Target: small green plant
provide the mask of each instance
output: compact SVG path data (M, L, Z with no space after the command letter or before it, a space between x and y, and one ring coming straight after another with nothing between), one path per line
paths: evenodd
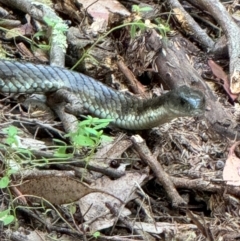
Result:
M3 133L5 133L7 137L6 136L5 143L9 146L18 146L18 142L17 138L18 130L16 127L12 126L3 129ZM17 170L16 165L10 165L13 163L9 161L10 162L4 164L6 164L6 169L4 175L0 180L0 188L6 188L9 186L10 182L10 175L16 173ZM6 146L4 144L0 144L0 147L2 147L6 150Z
M79 147L83 147L96 148L101 142L105 141L109 141L112 139L111 138L103 134L103 130L102 129L106 127L110 123L111 119L103 119L95 118L87 115L86 120L79 122L78 129L75 133L70 133L64 136L71 138L70 139L72 140L74 147L79 148Z
M156 29L160 32L162 36L166 36L166 33L170 31L170 29L168 25L166 23L165 25L161 23L160 19L157 19L153 20L157 23L153 23L149 20L142 21L141 13L148 12L152 10L153 9L149 6L141 7L137 5L133 5L132 8L132 12L136 14L134 23L139 23L137 24L133 24L130 28L130 34L131 38L134 38L136 35L137 31L138 31L142 32L146 30L146 28L152 28Z
M131 38L135 37L138 31L142 32L146 30L147 28L151 28L155 29L160 32L161 36L166 36L166 33L170 31L168 24L165 24L161 23L160 19L155 20L156 23L153 23L149 20L145 20L144 23L140 16L142 12L144 12L152 10L152 8L150 7L140 7L137 5L133 5L132 7L132 11L137 14L136 15L134 21L124 23L111 29L103 35L98 38L95 43L91 45L91 46L88 50L83 53L81 57L77 62L71 69L75 69L87 56L88 58L90 52L96 45L113 32L119 29L130 26L130 34Z
M15 156L13 158L12 154L20 154L24 156L26 159L26 156L31 156L32 154L30 150L19 147L21 146L21 142L19 138L19 135L22 134L21 130L14 126L10 126L6 128L5 128L2 130L3 132L6 136L4 143L5 144L0 144L0 147L5 149L8 156L7 158L8 160L11 155L11 159L20 159ZM12 166L12 162L11 161L10 166Z
M109 119L102 119L94 118L89 116L84 120L79 123L79 127L76 133L70 133L65 136L70 137L73 142L73 144L69 146L64 142L59 140L53 140L59 145L53 146L54 154L53 158L44 158L36 160L32 154L30 150L20 148L21 144L20 140L18 135L22 132L14 126L9 126L8 128L4 128L3 131L6 136L4 143L0 144L0 148L4 149L6 153L4 157L5 168L3 176L0 179L0 189L6 188L11 193L9 189L11 182L11 174L15 173L24 167L24 164L33 166L43 166L49 163L66 161L70 158L73 157L73 153L67 153L67 149L70 148L88 147L91 151L89 155L85 158L86 164L87 164L95 150L103 141L110 141L111 138L103 134L102 129L106 127L111 120ZM15 210L11 203L9 208L3 211L0 211L0 221L3 222L3 225L7 225L13 222L15 217L9 213ZM71 211L74 212L74 207L72 207Z
M9 189L9 188L11 181L10 176L18 171L18 170L17 166L10 161L6 160L5 161L5 168L3 176L0 180L0 188L3 189ZM8 147L18 146L19 142L18 144L17 133L18 135L19 131L16 127L12 126L5 128L1 131L6 134L5 144L1 144L0 147L4 148L6 151ZM5 226L11 224L15 219L15 217L14 216L10 214L12 210L12 207L11 209L9 204L9 208L3 211L0 211L0 220L3 224ZM6 152L7 154L5 155L8 155L8 153Z
M47 26L52 28L52 33L51 31L52 36L50 36L48 44L37 44L37 47L47 51L49 51L51 47L53 39L57 42L55 43L63 49L66 49L67 45L66 37L65 33L67 32L68 28L68 27L60 18L56 20L53 20L47 17L42 18L45 22ZM48 34L47 30L43 30L36 32L33 36L33 40L37 39L40 37L46 37ZM55 36L55 38L52 37ZM36 41L32 42L35 43L35 42ZM33 44L32 47L33 49Z
M54 157L64 159L72 158L73 157L73 153L67 153L67 151L69 147L65 142L57 139L53 139L54 143L55 141L56 146L53 146L54 150Z
M3 224L4 226L8 225L13 222L15 218L14 216L10 214L11 210L9 209L7 209L3 211L0 211L0 221L4 223Z
M97 231L93 233L93 237L97 239L97 238L101 236L100 232L98 231Z
M22 132L14 126L9 126L8 128L4 128L3 131L6 136L4 143L0 144L0 148L5 149L5 165L6 167L4 176L0 180L0 188L4 188L8 186L10 182L10 175L17 172L23 168L44 166L48 164L59 163L64 163L74 156L74 150L84 147L89 148L91 153L94 153L95 149L103 142L111 141L112 139L104 134L102 129L106 127L112 119L103 119L95 118L88 116L84 121L79 122L77 131L74 133L69 133L64 136L69 137L72 142L69 146L63 141L57 139L53 139L56 145L52 146L48 148L54 152L51 158L36 159L33 154L31 150L22 147L21 140L19 136ZM68 151L74 149L70 153Z
M18 145L17 134L19 134L19 131L17 127L13 126L9 126L9 127L3 129L3 133L6 134L7 138L6 136L5 143L8 144L10 146L16 145L17 147Z
M137 35L135 34L139 31L141 32L145 31L146 27L144 23L141 19L135 21L136 24L132 25L131 24L130 31L130 35L132 39Z
M51 48L52 42L54 38L55 43L63 49L66 49L67 43L65 34L68 29L68 26L60 19L62 18L53 19L47 18L49 17L44 17L43 19L45 22L47 26L52 28L51 34L50 38L47 30L41 30L37 32L33 35L32 39L30 39L23 35L21 31L17 28L15 28L11 30L1 27L0 26L0 30L5 31L9 38L14 38L20 36L27 42L31 45L31 49L38 48L43 49L41 50L49 51ZM49 37L49 43L38 43L38 41L39 37L43 37L45 38ZM55 36L55 38L52 37Z
M8 186L10 182L10 181L9 177L8 172L5 176L0 179L0 186L1 190L3 188L9 187Z

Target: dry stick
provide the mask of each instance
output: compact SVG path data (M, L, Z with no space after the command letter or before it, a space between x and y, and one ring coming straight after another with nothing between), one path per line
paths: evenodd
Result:
M125 175L125 172L117 169L112 168L108 166L102 166L102 164L96 164L96 161L93 166L91 163L87 165L85 160L78 157L73 157L75 158L70 158L66 160L64 160L64 157L62 161L66 161L68 164L69 165L63 164L63 165L65 168L65 170L73 170L67 167L71 166L85 168L89 170L99 172L103 174L112 178L119 178L124 175ZM49 159L56 158L53 153L49 153L45 151L40 151L32 150L33 155L37 158L44 158ZM5 151L4 150L0 148L1 151ZM58 164L59 169L60 168L60 164Z
M54 133L55 137L57 135L62 137L60 138L64 138L63 135L66 134L62 131L54 127L55 126L60 124L56 122L57 123L48 124L43 122L43 121L36 119L32 119L26 118L22 116L18 116L11 114L5 114L6 117L10 117L12 119L10 123L8 124L12 124L14 125L18 124L27 125L34 125L39 127L43 129L52 137L54 135L50 135L50 133ZM3 124L0 124L0 128L1 126Z
M181 198L181 197L178 193L175 187L169 177L167 173L165 172L160 164L152 154L148 147L147 148L146 142L138 135L134 135L136 136L132 136L131 140L133 141L133 145L142 160L148 164L160 182L163 186L171 200L174 207L182 206L183 205L187 203Z
M139 230L133 228L133 223L132 225L131 221L127 220L127 219L122 217L120 212L119 211L119 207L117 205L113 204L109 203L111 202L106 202L105 204L108 209L110 210L111 214L112 214L118 219L116 220L120 220L128 229L132 231L138 235L139 235L140 240L141 238L142 240L143 236L140 231L137 231Z
M131 71L119 57L118 63L117 61L118 67L125 76L126 78L126 82L130 90L135 94L139 94L143 96L145 96L145 89L143 85L139 82Z
M196 4L201 4L216 20L219 23L227 37L228 43L228 48L230 59L230 88L232 92L232 93L236 94L240 93L240 40L239 42L240 36L240 29L236 23L234 21L220 1L212 0L194 0L192 1Z
M192 34L196 41L200 42L200 43L205 49L209 49L213 47L214 43L214 41L208 36L204 30L202 30L192 17L188 14L179 2L178 0L169 0L169 2L171 6L173 11L176 18L177 19L179 20L180 24L182 24L186 23L189 30ZM185 21L184 22L184 23L181 22Z
M191 189L199 191L206 191L216 193L223 193L232 195L237 197L240 198L240 191L239 187L236 186L224 185L224 182L216 183L212 183L211 181L207 181L202 179L196 179L192 180L185 178L170 177L172 182L174 183L174 186L178 188Z
M9 236L9 240L14 241L26 241L26 237L25 236L23 237L18 234L16 234L12 232L11 233Z

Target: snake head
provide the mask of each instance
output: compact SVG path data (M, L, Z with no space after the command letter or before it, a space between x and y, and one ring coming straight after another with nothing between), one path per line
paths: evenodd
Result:
M174 90L169 92L168 101L166 102L168 110L172 112L172 114L180 117L187 116L200 116L204 114L205 108L205 97L201 91L193 89L189 87L184 85Z

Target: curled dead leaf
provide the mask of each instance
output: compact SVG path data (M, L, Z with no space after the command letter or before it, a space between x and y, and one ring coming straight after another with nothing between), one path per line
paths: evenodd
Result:
M218 79L223 81L223 86L225 90L229 96L233 101L237 98L238 95L232 93L230 89L228 78L227 74L223 71L222 67L220 66L212 60L208 60L208 64L210 67L213 73Z
M229 152L223 172L223 180L227 182L225 183L228 185L236 186L240 186L240 159L236 156L235 151L235 149L239 144L240 146L240 142L236 142L230 149Z

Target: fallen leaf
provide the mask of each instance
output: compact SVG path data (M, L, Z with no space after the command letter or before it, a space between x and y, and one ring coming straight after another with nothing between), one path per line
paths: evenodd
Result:
M6 33L5 37L6 39L10 39L20 36L30 36L34 34L34 30L32 25L31 22L31 18L27 13L26 16L27 23L23 25L21 25L15 28L13 28L9 31Z
M43 177L39 177L26 181L19 186L19 190L26 195L32 195L43 198L47 200L53 204L58 205L70 203L76 201L84 196L93 192L104 192L98 189L89 187L89 186L77 180L67 177L51 176L47 177L45 176ZM104 194L107 196L107 193Z
M92 232L95 231L111 227L114 223L115 219L112 215L106 216L109 212L105 205L106 202L110 202L121 206L120 201L116 199L117 198L121 200L126 203L135 198L136 196L135 192L139 186L141 186L144 181L147 177L147 173L127 172L125 175L116 180L112 180L105 176L98 179L94 185L94 187L102 190L102 193L92 193L87 195L80 199L79 203L82 213L85 213L84 218L86 221L95 220L89 224L89 228ZM126 207L121 207L120 213L122 217L129 216L130 212ZM109 193L116 197L115 200L111 197L104 194L105 192ZM97 220L96 217L100 217Z
M130 15L130 13L122 4L117 1L99 0L98 1L94 0L87 0L89 1L83 0L78 0L78 3L82 4L83 8L86 9L87 13L93 18L93 22L91 26L91 29L95 32L102 32L106 31L108 24L108 23L113 21L112 15L117 16L121 16L125 17Z
M234 153L236 147L240 144L240 142L236 142L230 149L229 152L223 172L223 180L227 182L225 183L228 185L236 186L240 186L240 159L236 156L235 151Z
M222 67L217 64L212 60L208 60L208 64L210 67L213 73L217 78L222 80L224 84L223 85L223 86L225 90L229 96L233 101L238 97L238 95L232 94L230 88L228 79L227 74L223 71Z
M98 0L100 1L91 0L85 1L87 0L79 0L77 1L83 5L83 6L87 11L93 18L94 19L105 19L108 23L109 17L109 16L111 13L118 14L125 17L130 15L130 12L118 1Z

